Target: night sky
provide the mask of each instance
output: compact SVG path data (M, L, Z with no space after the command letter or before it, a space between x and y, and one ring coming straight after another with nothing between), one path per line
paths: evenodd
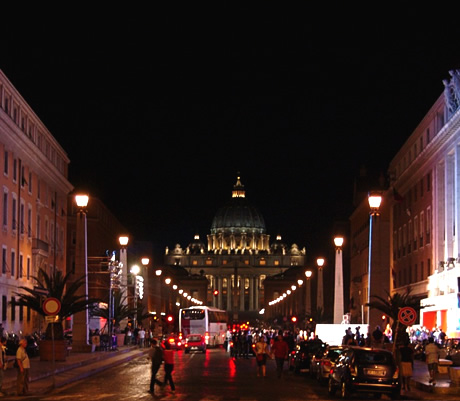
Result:
M90 11L46 13L39 17L31 10L14 13L0 25L0 67L70 156L70 180L74 186L100 198L138 240L150 240L160 249L179 243L185 247L197 232L205 240L217 209L228 201L239 171L249 201L261 211L272 239L279 233L285 242L305 247L310 262L331 249L334 222L347 220L352 211L353 180L362 164L374 171L385 171L392 158L442 92L449 69L460 68L459 34L452 34L457 22L434 27L435 13L422 10L387 12L380 10L378 19L369 12L369 19L354 13L352 17L285 6L271 7L268 2L258 6L225 6L209 9L183 8L176 4L169 9Z

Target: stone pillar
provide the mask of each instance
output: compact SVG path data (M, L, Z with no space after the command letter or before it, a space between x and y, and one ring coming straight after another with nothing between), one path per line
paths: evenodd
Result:
M231 275L228 275L227 278L227 311L231 311L233 310L232 301L232 282Z
M253 276L250 277L249 288L249 310L252 311L254 310L254 288L255 280Z
M260 276L257 276L255 279L255 310L259 311L260 308L259 303L259 292L260 280Z
M219 292L218 294L217 301L217 307L220 309L222 309L222 280L223 280L221 276L217 276L217 288Z
M343 299L343 273L342 252L341 248L337 246L336 250L335 261L335 282L334 311L333 324L341 324L343 319L344 310Z
M240 311L244 311L245 310L244 299L245 288L244 287L245 278L244 276L240 276L240 292L239 309Z

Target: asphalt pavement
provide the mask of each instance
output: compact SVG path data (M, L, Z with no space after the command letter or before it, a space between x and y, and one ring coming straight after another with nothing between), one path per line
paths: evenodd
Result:
M66 361L53 362L49 361L40 361L39 357L31 358L31 363L29 389L29 396L34 396L46 394L55 389L85 378L105 370L146 355L148 348L139 348L135 346L120 346L117 350L101 351L89 353L71 353L67 356ZM428 370L425 362L415 360L411 385L411 391L402 391L402 399L460 399L460 385L451 382L447 368L447 373L438 373L436 385L430 384ZM17 374L16 369L11 367L4 372L3 393L7 396L3 399L16 398L16 382ZM16 399L24 399L29 397L21 396Z

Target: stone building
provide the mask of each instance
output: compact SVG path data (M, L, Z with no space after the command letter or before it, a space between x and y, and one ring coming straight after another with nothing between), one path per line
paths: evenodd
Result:
M264 219L258 210L248 202L243 184L239 176L233 188L232 196L229 202L218 210L214 217L206 245L197 234L193 241L184 249L178 244L172 249L166 249L165 264L169 266L180 266L186 269L190 275L206 276L208 283L208 288L206 300L207 304L229 311L234 320L248 319L257 317L259 311L266 306L265 299L269 298L274 294L266 294L264 290L264 281L267 277L281 273L294 266L305 266L305 250L300 248L295 244L288 246L282 242L279 235L275 241L270 242L270 236L267 232Z
M15 305L15 292L20 291L20 286L33 287L34 283L32 277L37 275L39 267L50 273L55 269L65 271L66 257L66 240L67 196L73 189L68 180L68 171L69 159L66 153L27 103L4 74L0 70L0 164L3 172L0 176L1 192L1 228L0 239L2 255L0 276L1 320L4 328L9 332L22 332L26 334L39 329L41 323L31 311Z

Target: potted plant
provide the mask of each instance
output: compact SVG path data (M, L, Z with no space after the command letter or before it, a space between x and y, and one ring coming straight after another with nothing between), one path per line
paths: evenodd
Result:
M67 353L67 341L64 337L63 321L74 314L85 310L91 305L99 300L86 298L86 295L78 295L78 291L81 286L85 285L85 276L72 281L72 272L68 272L65 276L60 270L56 269L49 275L44 269L40 268L37 277L33 277L33 279L40 290L24 286L19 287L21 291L14 294L17 296L16 303L18 305L28 307L45 318L46 315L42 307L43 301L43 289L48 292L48 297L53 297L60 301L61 308L56 322L47 324L45 338L39 342L40 360L51 360L53 347L52 340L54 337L54 342L55 360L65 360Z
M96 306L92 311L92 316L105 318L108 323L111 317L113 323L112 332L110 334L107 326L107 334L110 335L117 334L117 345L119 346L124 344L125 333L122 333L120 329L120 325L122 321L133 316L135 312L135 309L127 305L127 298L122 291L115 291L113 295L112 302L112 306L113 316L109 316L109 302L104 303L103 306ZM105 331L106 327L105 326L102 330L103 333Z

